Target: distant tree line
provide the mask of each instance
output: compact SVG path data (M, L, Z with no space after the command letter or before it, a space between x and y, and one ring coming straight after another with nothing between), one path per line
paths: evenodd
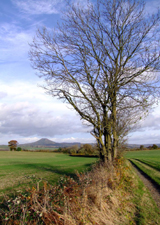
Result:
M57 151L58 152L67 153L71 155L97 155L99 154L98 147L95 143L95 145L87 144L81 144L80 148L78 145L75 145L68 147L59 148Z
M148 147L144 147L144 145L140 145L140 150L144 150L148 149L152 150L160 148L155 144L153 144L153 145Z

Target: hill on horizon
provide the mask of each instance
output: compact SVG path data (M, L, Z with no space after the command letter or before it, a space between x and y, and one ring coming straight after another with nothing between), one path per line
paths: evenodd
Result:
M67 142L59 143L52 141L46 138L41 138L41 139L35 142L23 144L20 144L20 146L24 146L28 147L26 146L35 147L67 147L71 146L76 145L80 146L82 144L78 142L68 143Z
M41 138L41 139L35 142L28 143L24 144L20 144L24 146L24 145L27 146L31 146L29 145L35 146L39 146L37 145L44 146L52 146L56 143L46 138Z

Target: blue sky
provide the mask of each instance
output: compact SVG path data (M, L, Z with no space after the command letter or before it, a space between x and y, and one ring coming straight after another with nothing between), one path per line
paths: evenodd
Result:
M57 21L60 21L62 16L61 12L65 9L65 0L0 0L0 57L0 144L7 144L10 139L15 139L20 143L25 143L35 141L43 137L48 138L54 141L59 142L67 141L70 142L94 142L94 138L89 133L90 128L84 126L78 116L69 106L50 96L45 94L43 89L37 86L43 82L43 81L36 76L34 71L31 67L28 55L29 47L29 43L31 43L38 27L45 26L50 29L56 27ZM146 119L140 122L140 127L135 131L129 135L128 142L137 144L160 143L160 106L157 106ZM150 1L146 1L146 12L155 12L160 5L160 0L152 0ZM79 4L85 4L85 0L81 0Z

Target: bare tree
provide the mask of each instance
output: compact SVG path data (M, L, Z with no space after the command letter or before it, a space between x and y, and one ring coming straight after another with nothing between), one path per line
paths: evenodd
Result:
M158 77L160 49L159 48L159 24L160 18L159 13L151 16L145 14L145 5L135 0L99 0L95 6L90 1L85 8L79 7L73 4L68 6L68 10L64 17L63 22L55 31L49 31L45 28L39 29L31 45L30 58L33 68L37 70L39 76L45 77L46 84L44 88L54 97L56 96L66 101L75 109L82 119L86 121L93 126L92 134L96 138L99 148L100 156L103 161L112 161L117 155L118 136L124 132L126 127L125 120L119 115L128 115L133 112L143 112L153 105L155 101L159 96ZM119 130L121 123L121 129Z

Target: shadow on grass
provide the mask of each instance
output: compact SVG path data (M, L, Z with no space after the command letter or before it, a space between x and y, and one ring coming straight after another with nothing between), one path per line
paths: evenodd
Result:
M64 175L69 176L75 178L76 176L75 171L79 171L80 172L91 170L91 167L93 163L84 164L76 167L76 164L75 167L66 168L66 167L55 165L56 166L52 165L53 166L46 164L41 164L37 163L35 164L31 163L23 164L18 163L20 164L14 165L16 168L17 169L22 170L33 169L39 171L45 171L60 175Z
M76 174L76 171L81 172L83 172L91 170L91 167L93 163L90 163L77 166L75 164L75 167L65 168L65 166L51 165L38 163L28 163L26 164L18 162L18 164L14 165L15 168L20 171L26 170L27 172L27 169L35 170L33 173L34 176L34 172L48 172L59 175L58 177L62 176L66 176L64 175L74 178L76 181L78 178ZM19 188L25 191L25 185L33 185L34 182L36 184L39 179L39 177L37 176L33 177L29 175L29 177L26 173L26 178L29 178L30 180L29 182L25 182L24 184L22 179L21 182L13 187L14 186L6 188L5 187L5 191L3 190L0 192L5 193L9 196L12 197L16 195L16 189ZM53 176L53 180L51 179L50 179L46 181L50 183L49 184L53 185L57 182L59 178ZM4 196L0 196L0 202L2 201L3 197ZM43 178L42 177L42 181L47 179Z

